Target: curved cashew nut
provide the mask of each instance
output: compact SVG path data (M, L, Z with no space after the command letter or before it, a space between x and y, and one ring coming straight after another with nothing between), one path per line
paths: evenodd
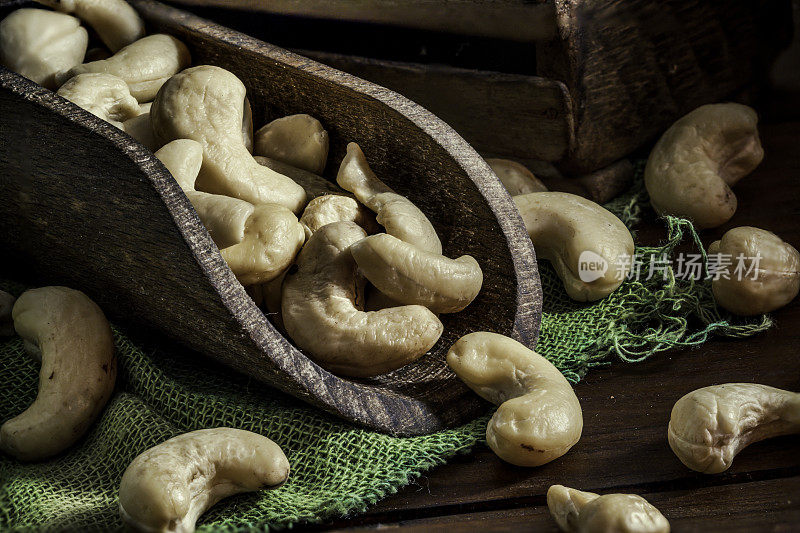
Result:
M320 196L329 194L348 195L350 194L335 183L330 181L323 177L287 164L274 159L258 155L253 157L258 163L269 168L274 171L287 176L303 187L307 194L308 201Z
M665 132L654 147L648 159L645 171L645 184L655 211L661 215L673 215L690 219L700 228L716 227L728 221L737 209L737 199L730 187L757 167L764 155L757 129L758 116L754 110L741 104L726 103L701 106L680 119Z
M452 346L447 355L447 364L465 384L483 398L499 406L488 425L486 434L487 444L501 459L518 466L539 466L564 455L580 438L583 425L581 406L570 384L552 363L515 340L496 333L476 332L465 335Z
M773 233L754 227L737 227L726 232L720 241L713 242L708 249L709 256L719 254L720 259L727 258L738 268L738 260L742 262L742 272L731 271L727 277L722 276L712 281L712 289L715 299L720 306L736 314L747 316L770 312L787 304L796 297L800 289L800 252Z
M389 234L376 234L368 237L352 245L351 252L361 272L373 285L392 300L400 303L423 305L435 313L452 313L461 311L475 299L481 289L483 277L479 264L472 256L465 255L455 259L450 259L440 254L424 251Z
M97 33L105 45L113 52L117 51L143 37L145 33L144 23L135 10L124 0L34 0L39 3L61 12L73 14L90 25Z
M278 445L266 437L244 430L222 427L194 431L177 436L145 451L134 459L123 474L119 490L119 503L120 515L127 524L137 531L163 531L187 533L194 531L197 519L218 501L234 494L278 487L288 479L290 466L286 456Z
M346 221L354 222L364 229L367 233L377 231L377 223L372 213L367 210L352 197L333 194L319 196L311 200L304 210L300 220L305 230L306 239L310 238L313 233L322 227L333 222Z
M396 193L376 177L370 168L362 150L355 142L347 145L347 153L342 162L337 177L337 184L354 194L357 200L376 213L377 222L385 227L386 233L426 251L442 254L442 246L434 227L426 216L407 198Z
M58 77L62 82L78 74L91 73L104 73L116 76L124 80L128 85L131 95L140 102L148 102L153 100L161 86L172 76L190 65L191 59L187 47L179 40L169 35L161 34L154 34L138 40L120 50L110 58L77 65Z
M0 337L14 335L14 330L12 316L12 310L15 300L16 300L14 296L4 291L0 291Z
M162 161L184 191L218 247L225 261L242 284L246 285L265 282L273 279L289 267L304 241L304 230L292 212L278 204L263 204L256 206L241 200L194 190L194 183L203 160L202 144L188 139L181 139L168 143L154 154Z
M495 158L487 158L486 162L497 176L507 191L512 196L537 192L546 192L548 189L531 171L521 164L511 160Z
M561 530L568 533L616 532L621 533L669 533L670 525L666 518L651 504L646 499L634 494L608 494L601 496L597 494L578 490L560 485L553 485L547 491L547 502L549 511Z
M0 64L50 89L56 89L56 75L66 71L81 63L86 52L88 41L88 34L75 17L40 9L23 8L14 11L0 22Z
M251 103L247 97L245 96L242 125L242 135L245 146L249 153L253 154L254 143L253 120Z
M551 262L570 297L579 301L592 301L606 297L620 285L630 270L634 248L633 239L630 232L620 219L599 205L582 197L568 193L556 192L540 192L513 197L538 256Z
M365 231L353 222L344 221L326 225L314 233L298 255L295 267L289 270L283 283L282 298L282 316L287 333L297 344L324 367L334 372L350 376L362 377L378 375L406 365L424 355L437 341L443 330L442 322L428 309L421 306L403 306L372 312L362 312L363 283L358 276L355 263L349 251L350 246L365 237Z
M268 157L315 174L321 174L324 170L327 159L329 146L329 138L327 132L318 120L307 114L298 114L284 117L274 120L261 128L255 133L255 140L253 150L255 154Z
M140 114L123 122L122 127L125 132L151 151L156 152L163 145L156 138L153 132L151 119L149 111Z
M83 435L100 413L110 397L115 383L117 366L111 329L101 309L82 292L63 287L45 287L26 291L18 298L12 311L15 330L26 342L26 346L37 348L42 360L38 396L27 410L0 426L0 449L20 460L29 461L41 460L57 454L69 447Z
M748 445L775 436L800 433L800 394L763 385L747 383L731 383L698 389L683 396L673 407L668 428L668 439L670 447L684 465L695 471L712 474L723 472L730 467L735 456Z
M161 143L183 138L199 141L203 147L203 164L197 180L197 188L206 192L234 197L254 204L275 203L282 205L296 213L305 205L306 194L303 188L288 177L273 171L257 163L244 144L242 131L245 113L245 87L235 75L219 67L203 65L185 70L170 78L162 87L152 105L151 118L154 132Z
M107 74L90 74L77 75L68 81L57 91L57 94L71 101L82 108L117 127L123 130L123 122L139 115L139 104L130 94L127 84L118 77Z

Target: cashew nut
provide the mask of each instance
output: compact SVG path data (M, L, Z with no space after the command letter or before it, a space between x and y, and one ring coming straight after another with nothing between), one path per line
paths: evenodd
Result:
M162 145L156 138L153 132L151 118L149 112L144 112L123 122L122 128L125 132L147 148L155 153Z
M730 467L735 456L748 445L775 436L800 433L800 394L763 385L747 383L730 383L698 389L683 396L673 407L668 428L668 439L670 447L684 465L695 471L712 474L723 472Z
M12 310L15 300L14 296L4 291L0 291L0 337L14 335L14 330L12 318Z
M268 157L315 174L322 174L327 160L329 145L329 139L328 134L319 121L307 114L298 114L276 119L259 129L255 134L254 150L255 154Z
M630 270L634 248L633 238L623 222L609 211L588 199L568 193L558 192L542 192L522 195L513 197L538 256L551 262L570 297L579 301L594 301L605 297L619 287Z
M139 105L136 99L131 96L127 85L123 80L112 75L90 73L76 76L67 81L56 93L118 128L123 129L123 122L139 115Z
M570 384L552 363L515 340L496 333L474 332L464 336L451 347L447 355L447 364L465 384L483 398L499 406L488 424L486 433L487 445L502 459L518 466L539 466L564 455L580 438L583 425L581 406Z
M430 310L422 306L403 306L372 312L363 312L364 282L358 275L349 247L366 236L365 231L353 222L343 221L326 225L314 233L298 255L295 266L289 270L283 283L282 298L282 315L286 331L299 347L332 372L359 377L373 376L399 368L421 357L436 343L443 330L441 322Z
M197 519L208 509L223 498L239 493L279 487L288 479L290 467L288 460L279 446L271 440L258 434L238 429L222 427L192 431L175 437L145 451L133 460L123 474L119 490L119 508L122 519L136 531L187 533L194 531Z
M249 153L253 154L254 141L253 124L252 107L249 99L245 96L242 125L242 135L245 146Z
M77 65L59 77L62 82L78 74L89 73L104 73L116 76L124 80L128 85L131 95L140 102L148 102L153 100L161 86L173 75L190 65L190 55L188 49L181 41L169 35L161 34L154 34L138 40L120 50L110 58Z
M602 495L578 490L560 485L553 485L547 491L547 502L549 511L561 530L568 533L601 533L605 532L626 533L669 533L670 528L669 522L655 507L642 497L634 494L610 494Z
M393 236L384 233L370 236L352 245L351 252L361 272L375 287L391 299L399 303L423 305L435 313L454 313L462 310L473 301L481 289L483 277L479 264L472 256L465 255L455 259L450 259L440 254L424 251Z
M56 89L56 75L81 63L87 48L88 34L75 17L40 9L23 8L14 11L0 22L0 64L50 89Z
M731 265L726 275L712 281L712 289L716 302L727 310L739 315L753 315L770 312L785 305L795 298L800 290L800 255L796 249L773 233L754 227L737 227L726 232L720 241L713 242L709 247L708 252L710 256L719 254L720 266L725 260L730 261Z
M330 181L323 177L276 160L262 156L254 156L255 160L260 164L289 177L305 189L309 201L317 197L328 194L348 195L350 194L335 183Z
M90 25L97 33L105 45L113 52L117 51L143 37L145 32L143 21L132 7L124 0L35 0L39 3L61 12L73 14Z
M376 177L370 168L362 150L355 142L347 145L347 153L342 162L337 177L337 184L354 194L357 200L376 213L376 220L385 228L386 233L426 251L441 254L442 246L434 227L420 209L405 197L396 193Z
M303 225L307 239L320 228L330 223L341 221L352 221L359 225L368 233L377 231L377 224L373 214L362 206L352 197L333 194L329 194L313 198L306 207L299 221Z
M62 452L81 437L100 413L110 397L114 386L117 368L111 329L101 309L82 292L64 287L45 287L26 291L18 298L13 308L12 315L16 331L34 351L33 356L40 354L42 363L37 399L23 413L4 423L0 429L0 449L20 460L33 461L44 459Z
M758 116L754 110L741 104L725 103L701 106L680 119L665 132L654 147L648 159L645 171L645 183L653 207L658 214L678 216L691 219L698 228L716 227L728 221L737 209L737 199L730 187L757 167L764 155L757 129Z
M500 180L507 191L512 196L537 192L544 192L548 190L546 186L529 170L524 166L512 160L493 158L489 158L485 160Z
M246 285L266 282L273 279L289 267L304 241L304 230L292 212L278 204L261 204L256 206L241 200L194 190L194 183L203 160L202 144L188 139L180 139L168 143L154 154L162 161L184 191L218 247L227 264L242 284Z
M247 149L242 135L245 112L245 87L235 75L219 67L204 65L188 69L173 76L162 87L153 103L150 114L154 133L159 141L164 143L177 139L185 138L200 142L203 147L203 164L197 180L197 190L234 197L254 204L275 203L282 205L296 213L305 206L306 194L302 187L289 178L257 163Z

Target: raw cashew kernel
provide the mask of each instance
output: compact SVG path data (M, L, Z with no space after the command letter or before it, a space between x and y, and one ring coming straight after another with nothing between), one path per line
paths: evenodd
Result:
M634 248L633 238L623 222L609 211L594 202L574 194L559 192L543 192L522 195L513 197L538 256L551 262L570 297L579 301L593 301L606 297L621 285L630 270Z
M101 309L82 292L64 287L45 287L26 291L17 299L12 312L16 331L41 359L38 394L36 399L23 413L4 423L0 429L0 449L20 460L33 461L49 458L65 450L80 438L98 416L109 399L114 387L117 366L111 329Z
M648 159L645 171L645 183L653 207L658 214L689 218L699 228L716 227L728 221L737 209L737 199L730 187L757 167L764 155L757 129L758 116L754 110L741 104L725 103L701 106L680 119L665 132L654 147Z
M39 3L61 12L73 14L91 26L105 44L113 53L143 37L145 32L144 23L135 10L124 0L35 0Z
M162 161L184 191L218 247L227 264L243 285L262 283L273 279L289 267L304 241L304 231L292 212L278 204L261 204L256 206L241 200L194 190L194 183L203 160L202 144L188 139L180 139L168 143L154 154Z
M123 130L123 122L139 115L139 106L137 100L131 96L128 88L123 80L112 75L88 73L76 76L67 81L56 93L71 101L80 107L119 128Z
M321 176L270 158L262 156L255 156L254 159L260 164L289 177L304 188L307 194L308 201L320 196L328 194L352 195L334 183Z
M163 145L156 138L153 132L151 119L149 110L138 115L123 122L122 128L125 132L151 151L156 152Z
M709 247L708 252L710 256L719 254L720 260L730 261L733 266L729 268L728 275L712 280L712 289L716 303L735 314L748 316L770 312L787 304L795 298L800 290L800 255L796 249L773 233L758 228L745 226L734 228L725 233L720 241L713 242ZM736 271L741 261L741 271Z
M396 193L376 177L370 168L362 151L356 143L350 143L337 175L337 184L354 194L357 200L376 213L377 222L385 227L386 233L426 251L442 254L442 246L434 227L425 215L407 198Z
M507 191L512 196L537 192L544 192L548 190L546 186L529 170L524 166L512 160L495 158L490 158L485 160L500 180Z
M474 332L464 336L451 347L447 355L447 364L466 385L483 398L499 406L487 427L486 437L488 446L502 459L518 466L539 466L564 455L580 438L583 425L581 406L570 384L552 363L515 340L500 334L488 332Z
M315 174L322 174L327 160L329 145L329 138L327 132L318 120L307 114L298 114L284 117L274 120L261 128L255 133L254 153L274 159Z
M332 194L315 197L306 207L299 221L303 225L307 240L316 231L327 224L340 221L351 221L356 223L368 233L377 231L378 227L373 214L367 210L352 197Z
M0 291L0 337L14 335L14 330L12 316L12 310L15 300L14 296L4 291Z
M275 442L261 435L240 429L221 427L193 431L175 437L145 451L133 460L123 474L119 490L119 503L120 515L127 525L136 531L187 533L194 531L196 521L205 511L224 498L239 493L279 487L288 479L290 466L285 454Z
M443 330L441 322L429 309L417 305L397 307L371 312L363 311L364 282L358 275L349 247L366 236L365 231L353 222L343 221L326 225L314 233L298 255L295 267L289 270L284 280L282 294L282 315L286 331L298 346L321 365L333 372L350 376L365 377L385 373L410 363L425 354L437 341Z
M303 188L288 177L273 171L257 163L247 149L243 139L243 124L245 116L245 87L235 75L219 67L204 65L185 70L170 78L161 88L151 108L151 120L156 138L165 143L177 139L185 138L200 142L203 147L203 164L197 180L197 190L234 197L254 204L277 203L297 213L305 206L306 194Z
M0 22L0 64L21 75L49 89L56 89L56 75L66 71L81 63L87 48L88 34L75 17L40 9L23 8L15 10Z
M651 504L646 499L634 494L612 494L600 495L554 484L547 491L547 502L549 511L561 530L567 533L602 533L606 532L625 533L669 533L670 525L666 518Z
M131 95L140 102L148 102L153 100L161 86L173 75L189 66L191 61L188 49L181 41L169 35L161 34L154 34L138 40L120 50L110 58L77 65L58 78L63 82L76 75L86 73L104 73L116 76L124 80L128 85Z
M800 394L763 385L748 383L730 383L701 388L687 394L677 401L672 410L668 428L668 439L670 447L685 466L696 471L711 474L723 472L730 467L735 456L748 445L775 436L800 433Z
M467 254L454 260L435 253L424 251L393 236L384 233L370 236L352 245L351 252L362 274L379 290L391 299L399 303L423 305L435 313L452 313L461 311L473 301L481 289L483 278L482 271L477 261Z

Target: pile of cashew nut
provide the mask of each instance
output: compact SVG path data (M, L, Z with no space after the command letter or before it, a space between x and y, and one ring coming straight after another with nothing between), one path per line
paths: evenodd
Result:
M461 312L480 294L483 270L473 256L447 257L435 227L421 209L378 178L358 144L350 143L333 180L322 177L328 167L329 137L321 122L305 113L278 118L255 131L246 87L234 74L216 65L191 65L190 51L180 40L165 34L146 35L144 22L124 0L38 0L54 10L20 8L0 22L0 63L40 84L123 131L154 152L181 188L236 278L298 347L327 370L347 376L368 377L390 372L424 357L444 332L438 314ZM38 397L26 411L0 425L0 450L22 461L39 461L61 453L85 435L111 397L117 367L112 332L100 308L83 293L63 287L46 287L25 292L17 299L0 291L0 335L21 335L26 352L41 362ZM176 436L143 452L131 462L121 479L119 509L125 523L140 531L192 531L199 516L220 499L239 492L278 487L289 478L289 462L279 446L264 436L233 428L209 428ZM583 427L582 407L572 387L551 362L515 340L496 333L475 331L459 339L447 353L447 365L473 391L498 407L486 429L486 444L502 459L517 466L539 466L563 456L579 441ZM719 226L732 218L738 202L730 187L754 169L763 157L753 109L737 104L716 104L699 107L675 123L656 144L647 163L644 180L654 209L660 214L690 218L699 229ZM512 197L540 257L551 262L570 297L581 302L603 299L616 290L627 276L635 246L630 232L617 216L590 200L564 192L551 192L522 165L500 158L487 161ZM687 467L706 473L723 472L745 445L773 436L800 432L800 395L762 385L738 383L707 387L687 394L675 404L668 429L668 444ZM751 278L713 280L712 291L719 306L746 316L769 312L791 301L800 291L800 253L775 235L755 227L732 228L708 252L761 258ZM563 531L669 532L668 520L642 497L626 494L599 495L554 484L547 493L548 508ZM92 44L84 24L100 39Z
M123 0L44 0L40 3L58 10L18 9L0 23L1 62L129 134L156 154L184 192L234 275L259 304L265 305L273 322L284 330L300 349L330 371L345 375L364 377L389 372L425 356L444 331L437 314L460 312L477 297L484 279L478 262L470 256L445 257L439 237L428 217L406 197L395 192L375 175L359 146L351 142L334 181L322 176L328 164L329 137L320 121L304 113L278 118L253 131L253 118L245 86L234 74L216 65L191 65L191 53L180 40L165 34L145 35L143 22L132 8ZM109 53L88 55L88 33L81 23L91 26Z

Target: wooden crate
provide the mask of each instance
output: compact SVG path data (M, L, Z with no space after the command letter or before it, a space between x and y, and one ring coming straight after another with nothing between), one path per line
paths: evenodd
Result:
M601 170L651 142L678 117L704 103L727 100L751 101L772 60L791 38L791 0L614 0L606 2L586 0L273 0L177 0L188 8L271 42L296 49L323 62L402 93L447 121L485 155L551 162L565 174L611 176L624 171L618 166Z

